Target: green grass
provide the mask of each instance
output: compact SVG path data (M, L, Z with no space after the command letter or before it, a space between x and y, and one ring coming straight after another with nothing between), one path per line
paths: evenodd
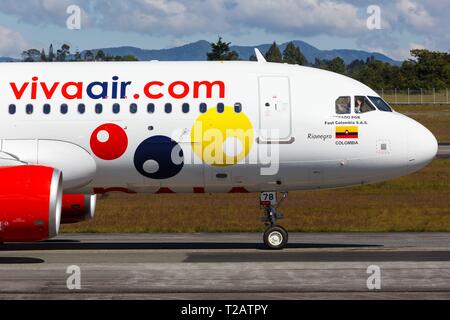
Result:
M287 217L280 223L291 231L316 232L343 231L450 231L450 159L436 159L428 167L414 174L391 181L366 186L329 190L323 190L300 192L291 192L282 207L282 211ZM257 194L187 194L133 195L114 194L104 200L98 201L97 215L93 221L63 227L62 232L232 232L254 232L262 230L262 224L259 220L260 214Z

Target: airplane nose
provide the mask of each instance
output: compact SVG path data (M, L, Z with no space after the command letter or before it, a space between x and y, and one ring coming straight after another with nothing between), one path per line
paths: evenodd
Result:
M414 121L414 123L409 125L407 140L408 164L408 171L413 172L419 170L424 167L434 159L437 153L438 149L438 143L436 139L432 133L425 127L418 122Z

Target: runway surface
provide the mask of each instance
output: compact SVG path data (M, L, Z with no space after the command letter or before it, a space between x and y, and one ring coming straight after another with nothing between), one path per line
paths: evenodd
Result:
M268 251L261 245L261 234L245 233L216 234L64 234L54 240L29 244L5 244L0 249L0 298L97 299L113 298L122 299L333 299L355 298L359 299L434 298L450 299L450 233L290 233L290 243L288 248L282 251ZM81 290L70 290L67 286L68 275L67 268L72 265L79 266ZM370 290L367 285L367 279L379 267L381 289Z
M439 158L450 158L450 143L440 143L439 146L437 156Z

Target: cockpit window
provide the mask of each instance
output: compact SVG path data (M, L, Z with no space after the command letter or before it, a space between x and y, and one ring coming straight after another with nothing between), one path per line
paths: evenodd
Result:
M335 106L336 114L350 114L351 110L350 111L351 101L351 97L349 96L340 96L335 102Z
M391 112L392 112L392 109L382 98L373 96L370 96L368 97L371 101L380 111Z
M366 97L362 96L355 96L355 113L364 113L376 110L376 109Z

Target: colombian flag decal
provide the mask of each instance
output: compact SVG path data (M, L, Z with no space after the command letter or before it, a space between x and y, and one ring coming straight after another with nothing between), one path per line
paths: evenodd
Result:
M357 139L358 137L358 126L336 126L336 139Z

